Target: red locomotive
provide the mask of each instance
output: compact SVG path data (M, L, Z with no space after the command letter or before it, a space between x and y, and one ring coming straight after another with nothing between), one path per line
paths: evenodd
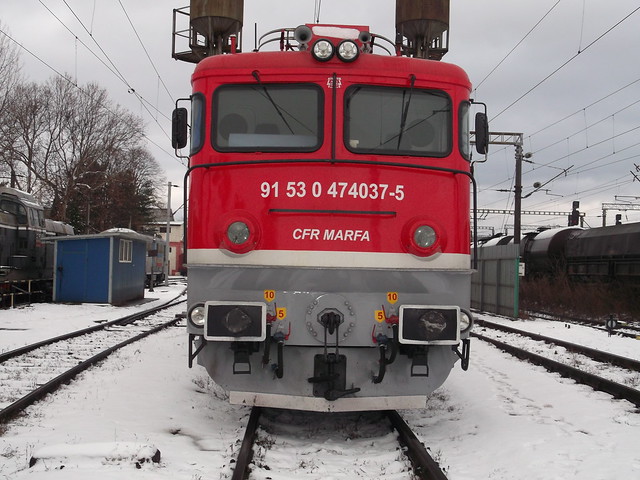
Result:
M311 24L272 32L263 38L265 44L277 39L280 50L239 53L235 33L242 19L242 7L208 1L207 19L237 18L235 22L201 22L202 6L191 4L191 39L201 46L181 55L198 62L192 77L187 235L190 358L205 366L214 380L228 390L232 403L328 411L422 407L428 394L443 383L458 357L467 368L472 318L469 309L470 283L470 195L473 179L470 169L470 82L462 68L434 60L445 52L442 27L425 37L418 21L399 19L404 40L387 48L390 53L374 53L385 40L361 26ZM186 146L186 109L174 111L174 148ZM409 16L429 2L398 2L398 16ZM487 142L478 134L477 150L485 151ZM478 130L487 131L482 113Z

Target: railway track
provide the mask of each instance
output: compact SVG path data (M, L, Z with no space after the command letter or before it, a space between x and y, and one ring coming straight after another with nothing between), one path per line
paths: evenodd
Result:
M83 371L100 361L119 349L175 324L181 318L176 314L182 311L181 304L187 300L174 300L162 305L96 326L80 330L29 345L4 353L0 357L0 423L5 423L29 406L51 393Z
M308 471L311 478L357 477L372 478L415 478L437 480L446 480L446 476L402 418L396 411L374 412L362 412L347 414L329 414L274 410L254 407L251 411L241 446L235 464L232 480L242 480L248 478L278 478L278 472L284 475L303 468ZM345 442L349 443L348 455L343 452Z
M479 320L476 325L483 326L487 329L484 333L472 332L473 336L491 344L506 352L574 380L579 383L588 385L597 390L607 392L616 398L625 399L640 407L640 390L638 390L638 376L636 372L640 371L640 362L627 358L579 345L523 331L484 320ZM495 332L501 332L498 336Z
M569 351L587 356L595 360L612 364L629 370L640 371L640 361L606 352L581 345L525 331L485 320L480 319L476 321L476 325L488 327L493 330L496 330L517 335L525 336L534 340L562 347Z
M592 319L573 317L565 315L558 315L553 313L542 311L532 311L529 312L532 316L548 320L581 325L585 325L601 331L608 332L608 331L605 325L606 320L600 319ZM611 332L613 334L630 338L636 338L640 339L640 326L635 322L631 323L622 321L619 321L616 329Z

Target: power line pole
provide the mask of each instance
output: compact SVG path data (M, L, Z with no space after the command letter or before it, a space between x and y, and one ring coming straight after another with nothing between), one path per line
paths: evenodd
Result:
M521 232L521 212L522 190L522 162L525 157L523 153L523 133L501 132L489 132L489 144L506 145L515 145L515 160L516 164L514 192L514 244L520 244Z

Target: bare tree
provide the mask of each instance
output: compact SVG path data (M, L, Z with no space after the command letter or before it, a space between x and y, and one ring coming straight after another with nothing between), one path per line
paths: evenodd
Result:
M91 231L99 231L114 227L121 227L139 230L149 219L152 209L157 203L159 189L164 180L159 166L149 151L141 147L135 147L131 149L115 152L103 174L94 173L90 178L89 183L95 186L90 189L86 187L82 189L83 199L91 199ZM79 206L82 211L83 205L81 200ZM83 211L82 215L89 212Z
M37 195L39 183L35 181L38 162L42 164L42 157L46 152L46 145L48 141L48 126L46 122L47 98L46 92L37 84L33 83L16 85L12 90L5 110L7 114L4 118L0 127L1 135L3 161L10 173L12 186Z
M8 104L12 96L11 93L19 83L21 79L20 71L21 67L17 45L4 33L6 30L5 26L0 23L0 136L0 184L5 183L15 186L15 170L10 166L14 165L11 158L5 155L7 145L12 139L6 136L7 130L7 124L10 120L8 113Z
M43 85L25 84L13 88L13 93L7 105L8 117L2 136L5 141L4 162L18 187L32 192L50 206L52 218L72 223L80 231L97 231L116 226L140 225L149 214L148 203L154 200L156 179L160 180L160 170L154 159L143 146L144 128L142 120L110 100L105 89L96 84L89 84L81 88L73 84L69 78L54 77Z

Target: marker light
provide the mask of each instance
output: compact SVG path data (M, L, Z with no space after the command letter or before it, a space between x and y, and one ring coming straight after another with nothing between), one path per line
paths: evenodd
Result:
M331 42L325 39L320 39L313 44L312 53L315 59L322 62L326 62L332 58L334 54L334 47Z
M473 319L470 313L466 311L461 309L460 312L460 329L461 333L465 333L470 330L473 325Z
M421 257L428 257L444 251L447 243L446 232L436 223L432 219L425 217L417 217L406 223L402 230L401 239L405 251L414 255Z
M415 229L413 236L413 239L416 245L420 248L428 248L432 246L436 241L437 237L436 233L433 228L427 225L422 225Z
M250 230L247 224L241 221L236 221L229 225L227 229L227 237L233 245L242 245L249 239L250 235Z
M345 62L352 62L358 58L359 54L359 49L357 45L354 41L350 40L343 40L339 45L337 50L337 54L340 59Z
M222 249L227 250L234 254L246 254L257 248L260 242L261 230L259 222L248 212L238 210L234 210L223 215L220 219L215 233L217 241Z

